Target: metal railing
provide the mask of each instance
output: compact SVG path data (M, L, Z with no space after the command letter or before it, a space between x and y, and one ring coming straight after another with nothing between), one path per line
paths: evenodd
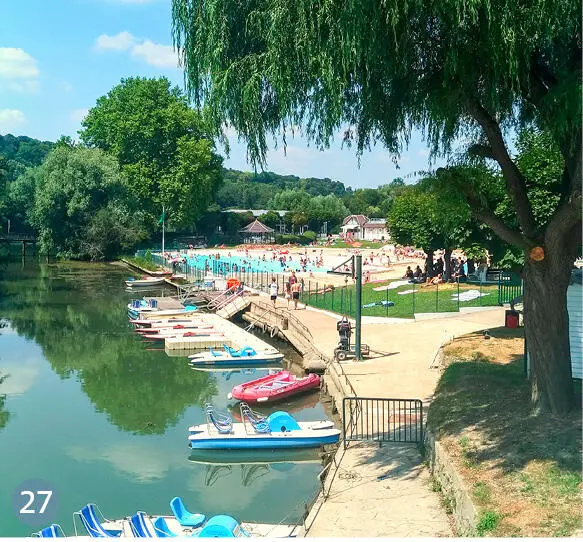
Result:
M344 448L350 441L400 442L405 442L419 443L423 441L423 408L422 401L418 399L344 397L342 411Z
M514 273L501 271L499 274L498 281L498 304L501 305L508 303L523 294L523 284L520 276Z

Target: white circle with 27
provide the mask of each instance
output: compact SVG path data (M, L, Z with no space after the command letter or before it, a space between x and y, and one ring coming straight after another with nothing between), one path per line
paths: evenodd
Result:
M56 519L59 509L59 502L55 486L49 481L42 479L30 479L24 481L16 487L13 493L12 500L13 511L20 521L28 525L40 527L47 527Z

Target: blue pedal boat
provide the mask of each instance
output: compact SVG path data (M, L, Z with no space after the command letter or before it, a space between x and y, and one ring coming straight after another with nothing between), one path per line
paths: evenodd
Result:
M230 416L217 412L211 404L206 406L207 423L189 427L188 440L192 449L228 449L232 450L249 449L275 449L308 448L337 443L340 437L340 430L335 428L333 422L327 420L311 422L297 422L288 412L278 411L273 413L266 417L254 411L245 403L240 403L242 423L233 423Z
M189 356L189 363L193 365L234 365L241 366L271 363L276 363L282 360L284 356L274 348L267 349L263 351L259 352L249 346L245 346L238 350L230 347L224 344L224 351L217 351L210 347L208 352L197 353Z

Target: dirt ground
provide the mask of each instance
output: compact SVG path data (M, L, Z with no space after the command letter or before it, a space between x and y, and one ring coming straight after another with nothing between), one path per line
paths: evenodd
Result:
M444 348L446 365L428 415L428 424L448 450L480 513L477 534L488 536L569 536L581 529L581 409L563 416L533 413L530 401L530 383L524 378L522 329L489 329L489 340L481 333L460 337Z

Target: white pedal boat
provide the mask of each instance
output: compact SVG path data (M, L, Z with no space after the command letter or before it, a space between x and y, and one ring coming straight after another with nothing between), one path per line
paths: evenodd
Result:
M207 423L189 427L189 433L188 440L192 449L222 450L308 448L337 443L340 437L340 430L336 429L332 421L327 420L308 422L297 422L288 412L278 411L273 413L266 417L251 410L246 403L241 403L241 409L242 423L232 423L232 417L216 412L212 405L206 405Z
M224 351L217 351L210 347L208 352L203 352L195 354L189 356L190 362L197 365L222 365L226 364L247 365L254 365L260 363L275 363L281 361L284 355L275 349L264 350L258 352L249 346L245 346L239 350L224 345Z

